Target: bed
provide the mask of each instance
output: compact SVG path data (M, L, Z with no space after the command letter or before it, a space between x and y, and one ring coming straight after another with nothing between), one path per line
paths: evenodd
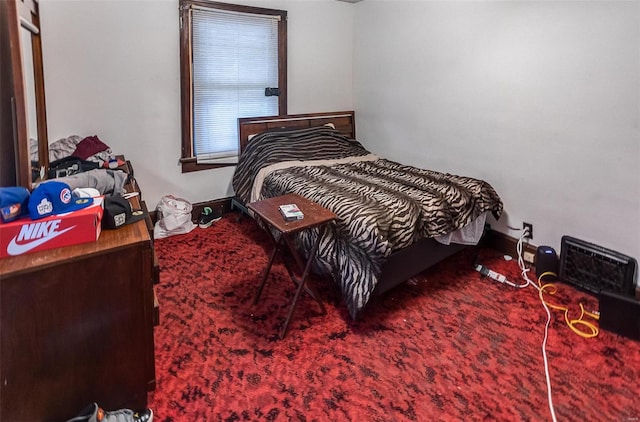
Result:
M296 193L318 203L334 212L338 217L335 224L325 233L313 263L313 271L331 276L339 287L351 318L357 318L371 297L387 291L478 240L487 214L492 213L497 218L502 214L502 201L493 188L485 181L408 166L375 156L356 140L353 111L239 119L240 158L233 177L235 200L247 204L257 200L289 193ZM319 232L310 230L300 234L296 240L297 246L306 254Z

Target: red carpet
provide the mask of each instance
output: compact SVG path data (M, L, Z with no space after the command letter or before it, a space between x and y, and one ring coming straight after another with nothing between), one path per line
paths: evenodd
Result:
M480 277L471 267L472 256L466 250L370 303L358 321L352 321L329 279L313 278L327 306L327 315L318 315L317 303L303 294L285 340L277 338L294 290L283 266L277 261L258 305L251 304L271 247L264 233L248 217L236 223L235 214L228 214L211 228L155 241L161 267L161 283L157 287L162 322L155 329L157 388L149 397L157 421L354 421L551 420L541 349L547 316L533 288L517 290ZM553 311L547 346L555 412L559 421L628 421L640 418L640 344L604 331L591 340L576 336L565 324L561 312ZM518 265L491 250L480 250L480 262L520 283ZM597 300L564 284L554 301L567 303L579 315L579 300L590 310L597 310Z

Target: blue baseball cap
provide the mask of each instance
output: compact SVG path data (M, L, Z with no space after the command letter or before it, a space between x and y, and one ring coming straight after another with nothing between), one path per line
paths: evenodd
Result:
M50 181L39 184L31 193L28 206L31 219L35 220L45 217L69 212L85 208L93 204L93 198L82 198L73 194L69 186L65 183L57 181Z
M29 191L23 187L0 187L0 215L3 222L8 222L28 213Z

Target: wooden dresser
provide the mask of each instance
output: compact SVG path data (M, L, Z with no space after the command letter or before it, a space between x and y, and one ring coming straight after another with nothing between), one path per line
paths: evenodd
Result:
M158 267L154 252L150 221L141 221L113 230L103 230L97 242L88 243L13 257L0 260L0 421L59 421L74 417L85 405L96 402L107 411L122 408L143 409L147 404L147 392L155 387L154 344L153 327L158 315L155 307L153 284L158 281ZM144 206L141 195L130 200L133 206ZM135 181L126 190L140 192ZM126 168L132 172L129 162Z

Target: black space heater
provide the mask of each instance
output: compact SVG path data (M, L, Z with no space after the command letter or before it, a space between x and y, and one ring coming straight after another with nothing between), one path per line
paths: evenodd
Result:
M568 236L563 236L561 242L560 271L559 277L561 281L598 294L600 315L599 322L599 328L640 341L640 301L635 298L636 292L637 263L635 259L617 252Z
M633 258L591 243L568 236L563 236L561 240L561 251L559 276L560 280L597 294L603 291L611 292L631 297L635 296L636 285L635 281L637 269L637 261Z

